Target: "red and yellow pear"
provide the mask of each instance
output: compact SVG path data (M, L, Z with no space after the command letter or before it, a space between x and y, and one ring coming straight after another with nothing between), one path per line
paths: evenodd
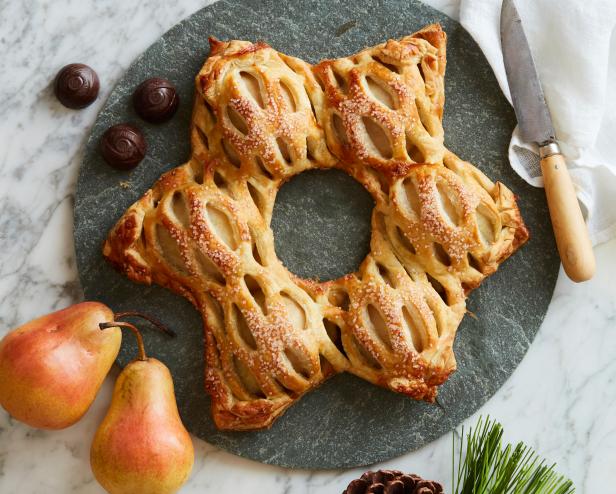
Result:
M146 356L141 335L135 327L127 323L117 323L134 331L137 338L139 349L139 357L127 365L117 379L110 407L93 440L90 459L93 472L99 483L111 494L171 494L177 492L189 477L194 461L194 451L192 441L181 420L176 403L172 378L168 368L158 360Z
M33 320L8 333L0 342L0 405L15 418L33 427L44 429L61 429L72 425L82 417L91 405L104 379L116 358L121 344L121 331L119 327L112 327L105 331L99 329L100 323L114 320L114 314L110 308L101 303L93 302L84 302Z

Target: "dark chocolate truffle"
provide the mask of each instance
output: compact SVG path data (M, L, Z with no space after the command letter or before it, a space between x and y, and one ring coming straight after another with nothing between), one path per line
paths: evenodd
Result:
M126 170L134 168L141 162L145 155L147 147L145 139L141 131L137 128L128 124L118 124L109 128L103 135L100 142L100 153L108 164L115 168Z
M95 71L87 65L77 63L67 65L60 70L57 75L55 81L54 91L57 98L64 106L73 109L79 109L87 107L96 100L99 90L99 79Z
M150 78L141 83L136 89L133 94L133 103L136 113L145 120L151 123L161 123L168 120L174 116L179 104L179 98L175 86L168 80L161 78Z

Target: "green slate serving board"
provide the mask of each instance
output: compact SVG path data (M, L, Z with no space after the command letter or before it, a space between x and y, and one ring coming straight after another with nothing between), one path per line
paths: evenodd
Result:
M291 467L312 468L354 467L388 459L418 448L447 432L483 405L515 370L535 336L550 302L559 266L543 191L526 185L507 165L507 144L516 120L478 46L458 23L416 0L313 0L220 1L201 10L171 29L135 61L115 88L93 127L79 176L75 208L75 244L80 277L86 299L101 300L117 310L137 309L155 315L177 331L179 337L170 339L144 328L148 352L171 367L182 417L190 432L225 450L258 461ZM338 375L294 405L270 430L244 433L220 432L213 425L204 388L203 334L200 316L185 300L161 288L133 284L102 261L101 246L108 231L131 203L138 199L162 173L184 162L189 153L188 133L194 77L209 52L207 37L265 40L276 49L312 62L354 53L364 47L406 35L431 22L440 22L449 36L444 123L447 147L485 171L492 179L504 181L519 197L523 215L532 233L531 241L471 295L467 305L478 317L464 319L454 345L459 369L441 389L436 404L417 402L346 375ZM295 274L332 278L356 268L367 247L369 228L367 221L372 204L359 185L339 172L308 172L292 180L278 195L273 223L278 255ZM129 120L143 129L149 144L148 156L138 168L128 174L109 168L97 153L98 140L107 127ZM138 119L130 103L131 92L143 80L154 75L175 81L182 101L174 120L154 127ZM126 337L118 361L123 366L136 355L133 340ZM340 198L353 198L352 208Z

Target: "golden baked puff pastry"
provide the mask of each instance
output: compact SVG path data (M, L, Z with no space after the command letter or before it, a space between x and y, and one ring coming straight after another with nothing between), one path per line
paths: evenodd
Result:
M315 66L280 53L263 43L211 41L211 54L196 78L196 95L191 131L192 153L189 162L167 173L116 223L104 246L104 256L135 282L160 284L188 298L203 315L206 341L206 388L211 396L214 421L220 429L245 430L267 427L293 402L333 374L345 371L416 399L434 400L437 388L456 367L451 345L465 310L465 296L528 238L513 193L449 151L443 145L442 115L444 102L445 34L437 24L397 41L392 40L345 58L324 61ZM341 168L362 183L375 199L370 252L356 272L326 283L300 279L288 272L276 256L270 222L276 192L283 182L309 168Z

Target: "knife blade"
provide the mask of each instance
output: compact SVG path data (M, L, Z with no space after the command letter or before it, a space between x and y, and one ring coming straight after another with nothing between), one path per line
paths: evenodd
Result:
M522 27L521 20L513 0L503 0L501 15L501 42L505 68L522 140L539 144L541 167L549 210L559 254L565 271L571 280L578 282L589 280L594 274L596 268L593 250L588 232L564 158L556 141L553 125L526 36Z
M513 0L504 0L502 5L500 26L501 40L505 69L512 98L512 102L518 122L522 138L527 142L534 142L540 145L546 143L555 141L555 134L550 113L546 103L544 95L527 39L522 26L520 17Z

